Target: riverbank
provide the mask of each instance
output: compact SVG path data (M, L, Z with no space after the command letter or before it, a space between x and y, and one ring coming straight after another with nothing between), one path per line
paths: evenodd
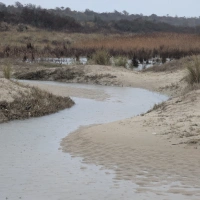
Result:
M116 174L116 180L129 180L140 186L137 192L154 192L160 195L159 188L158 191L151 190L151 187L156 185L166 187L172 184L173 186L169 187L167 193L180 194L188 197L189 200L200 196L200 182L197 174L200 174L199 164L200 142L200 103L200 90L191 90L187 88L184 79L187 71L184 69L173 72L147 72L149 73L133 72L127 73L126 70L117 69L113 74L108 66L107 68L111 74L118 77L118 84L123 84L124 86L139 87L161 92L172 96L169 100L161 104L155 106L147 113L129 119L118 121L113 123L96 125L88 127L80 128L62 140L61 144L63 152L67 152L76 157L84 157L83 162L93 164L100 165L104 168L114 170ZM104 73L108 72L105 69Z
M29 67L14 73L16 77L20 79L53 81L57 81L71 83L83 83L104 85L126 87L142 88L168 95L171 99L160 105L156 105L150 112L143 115L144 127L153 126L157 135L161 135L167 138L175 138L177 139L176 143L183 144L189 143L195 145L199 144L198 121L198 115L200 114L198 111L199 90L192 90L187 86L184 76L185 78L187 72L184 66L193 60L190 56L176 61L174 61L167 63L162 67L158 67L150 71L145 72L128 70L124 68L120 67L93 65L65 66L46 68L42 67L33 68ZM68 93L74 97L91 98L98 100L104 100L109 97L104 93L97 91L80 88L73 88L67 87L63 88L58 85L50 86L46 84L41 84L37 82L32 82L28 85L36 86L56 95L64 95ZM159 126L158 131L156 126Z
M169 96L177 96L181 94L183 89L186 85L183 79L185 73L184 69L173 71L151 72L144 72L126 69L122 67L118 67L97 65L79 65L71 66L61 65L58 67L33 67L28 64L28 67L19 69L19 71L17 67L14 72L14 76L18 79L34 80L51 81L55 81L67 83L83 83L101 85L128 87L141 88L165 94Z
M84 83L114 86L142 88L168 95L171 99L163 104L156 106L148 113L143 115L143 121L146 121L145 126L157 126L159 123L159 130L155 132L159 135L164 135L167 137L178 138L178 143L186 143L192 140L198 141L199 134L197 130L198 128L198 120L196 119L199 114L198 109L199 90L192 90L188 87L184 78L187 72L183 65L184 63L191 62L192 58L184 58L177 61L165 64L162 70L162 66L157 70L144 72L127 70L127 69L120 67L93 65L67 66L63 66L55 68L30 69L28 70L15 73L16 76L21 79L38 80L50 80L71 83ZM33 82L29 85L36 86L57 95L63 95L67 92L76 97L91 98L98 100L103 100L109 97L104 93L99 92L101 91L88 90L81 88L65 89L58 85L50 86L45 84L41 84L36 82ZM193 127L189 122L190 120L192 124L197 124ZM198 143L197 141L192 143Z
M171 97L168 101L156 106L149 112L129 119L118 121L113 123L96 125L79 129L62 140L61 144L63 152L67 152L76 157L84 157L83 162L96 164L115 171L117 180L130 180L140 186L137 192L151 191L151 186L157 184L160 186L175 184L169 188L168 193L172 193L186 195L191 199L192 195L196 197L200 196L199 181L197 174L200 174L199 164L200 138L200 134L199 129L200 125L199 120L200 114L199 110L200 90L189 90L184 79L186 72L184 68L170 71L154 72L140 72L127 70L127 69L108 66L94 66L63 66L55 68L39 69L30 68L17 74L18 78L36 80L54 80L64 82L72 82L122 86L137 87L147 89L169 95ZM37 86L54 93L58 93L60 88L49 87L38 84ZM87 97L92 98L93 93ZM152 191L159 194L159 191Z
M74 105L74 102L68 97L61 97L53 95L52 94L34 87L32 87L26 86L17 82L11 81L6 79L0 78L0 89L1 87L0 94L0 123L12 120L20 119L24 119L32 117L37 117L53 113L66 108L69 108Z

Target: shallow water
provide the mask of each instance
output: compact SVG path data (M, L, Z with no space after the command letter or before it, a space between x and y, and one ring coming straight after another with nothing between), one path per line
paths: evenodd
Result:
M74 158L60 150L59 151L61 139L71 132L75 130L80 126L88 125L98 123L105 123L134 116L146 111L156 103L166 100L167 97L141 89L95 86L72 84L66 84L66 86L103 90L112 97L103 102L89 99L73 98L76 103L74 107L62 111L48 116L20 121L15 121L3 124L0 124L0 156L1 160L0 167L0 199L50 200L78 200L121 199L177 199L186 199L183 196L176 194L165 196L158 195L153 192L140 193L136 193L137 185L129 181L114 181L115 175L113 171L101 169L101 166L90 165L82 163L82 158ZM64 86L65 84L61 83L46 82L45 84L55 84ZM160 187L155 190L164 191L168 189Z
M45 62L56 63L68 65L75 64L79 63L77 64L86 64L87 62L87 58L85 57L80 57L78 61L77 62L76 58L71 57L68 57L64 58L40 58L36 59L36 62Z
M62 64L67 65L80 64L84 65L87 64L88 60L88 58L86 57L80 57L78 61L75 57L68 57L64 58L39 58L34 61L39 62L46 62ZM156 57L158 58L152 58L148 60L148 64L144 64L147 62L141 63L138 60L138 67L134 67L133 69L138 71L151 67L155 65L162 65L162 62L160 57ZM132 61L131 59L127 59L126 69L127 68L131 68L132 66ZM113 56L110 60L112 65L115 66L115 62L113 58ZM167 57L166 62L170 62L171 60L172 59L168 58Z

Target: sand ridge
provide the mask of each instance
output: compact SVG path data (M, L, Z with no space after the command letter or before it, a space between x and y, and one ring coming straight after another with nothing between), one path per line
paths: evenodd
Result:
M56 112L63 109L73 107L74 103L68 96L66 97L57 96L40 89L33 87L27 86L15 81L4 79L0 79L0 123L5 122L12 120L24 119L32 117L37 117Z

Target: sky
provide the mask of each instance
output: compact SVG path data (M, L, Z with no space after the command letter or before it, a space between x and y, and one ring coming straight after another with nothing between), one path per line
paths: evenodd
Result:
M42 0L44 1L38 0L19 0L20 3L25 4L32 3L30 4L39 5L43 8L47 8L64 7L64 8L68 7L74 10L81 11L85 11L85 9L89 9L98 12L112 12L116 10L120 12L126 10L130 14L139 14L148 15L155 14L159 16L166 16L167 14L171 16L186 17L200 17L200 0L60 0L52 1ZM17 0L0 0L3 3L7 5L13 5Z

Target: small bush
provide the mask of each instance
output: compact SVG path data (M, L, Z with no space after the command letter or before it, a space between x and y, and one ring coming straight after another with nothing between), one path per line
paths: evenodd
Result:
M11 68L10 64L6 64L3 69L4 78L9 79L11 78Z
M115 66L121 66L126 67L127 63L127 58L125 57L121 57L121 56L117 58L116 58L114 62L115 64Z
M97 52L93 54L92 58L95 63L95 64L104 65L109 65L110 63L110 56L108 52L103 50L97 50L99 51L95 51Z
M187 67L188 73L186 77L186 81L191 85L198 84L200 83L200 58L196 56L193 61L189 63Z

